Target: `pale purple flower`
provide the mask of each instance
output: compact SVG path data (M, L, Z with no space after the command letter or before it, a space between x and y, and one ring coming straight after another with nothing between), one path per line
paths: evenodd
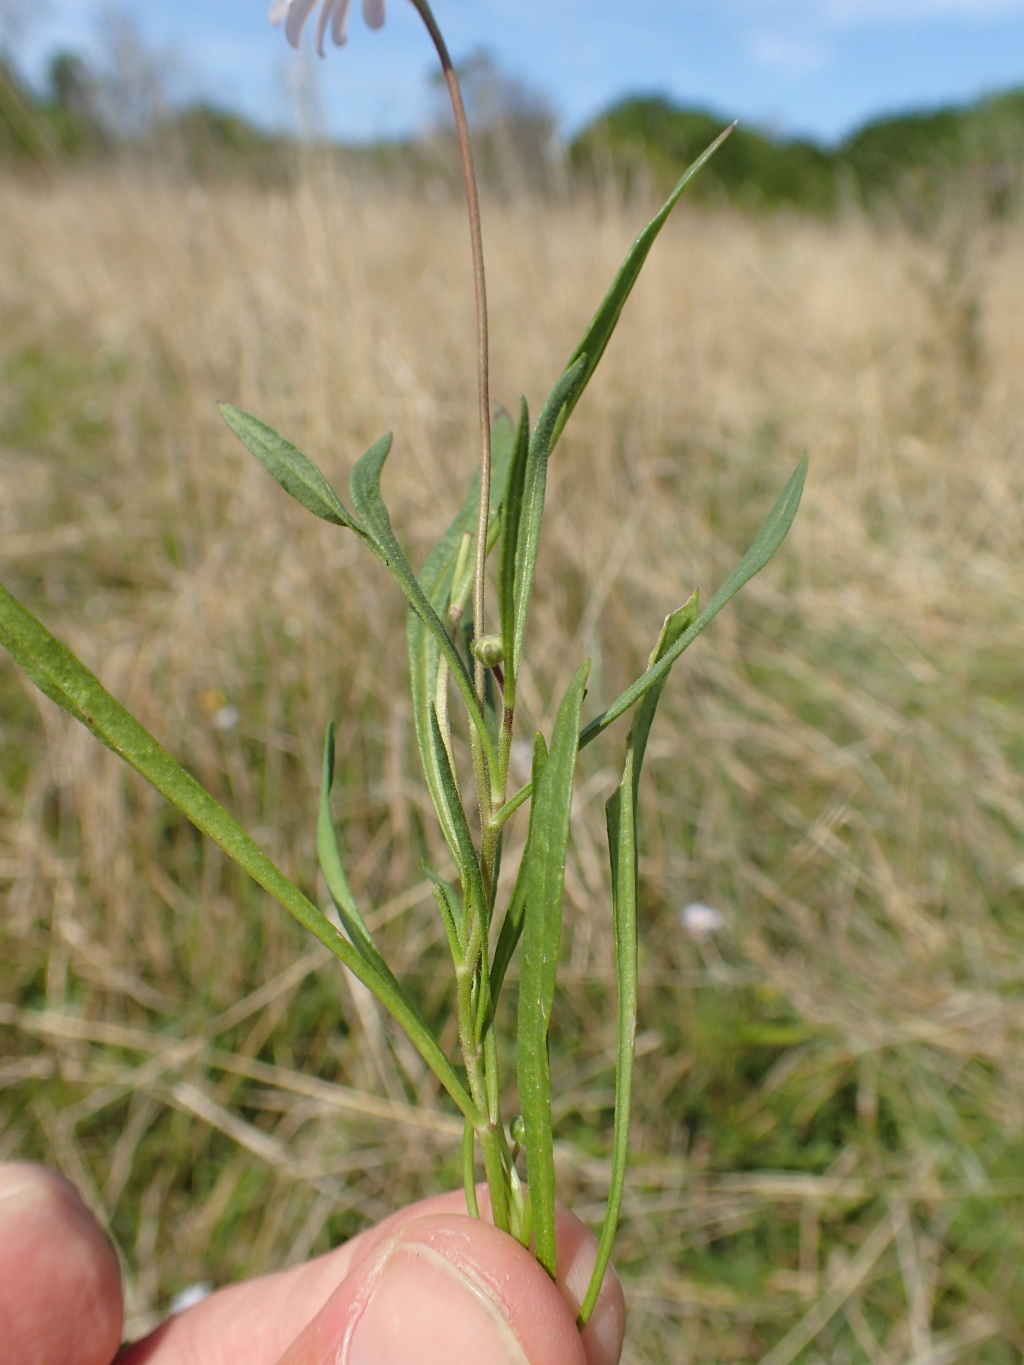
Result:
M283 24L287 40L296 48L307 20L315 9L320 6L315 33L316 48L320 56L324 57L324 41L329 29L333 43L339 46L345 43L348 16L352 0L273 0L269 15L270 22L279 26ZM363 17L368 27L378 29L383 26L385 18L385 0L362 0Z

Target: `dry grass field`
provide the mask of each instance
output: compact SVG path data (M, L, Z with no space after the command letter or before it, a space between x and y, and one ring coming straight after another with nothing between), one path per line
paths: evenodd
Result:
M945 223L925 237L856 220L835 224L693 212L684 205L657 247L620 330L555 457L523 702L524 724L543 727L582 654L592 656L591 715L639 672L667 610L726 576L805 449L812 462L803 508L781 553L700 639L673 674L652 739L643 803L642 1005L635 1144L617 1256L631 1310L629 1365L701 1362L1007 1363L1024 1349L1024 247L1018 224ZM384 492L415 564L447 522L475 462L470 285L459 206L310 170L295 191L179 187L141 172L4 185L0 232L0 575L306 887L317 889L313 834L322 730L339 722L337 816L355 893L431 1018L448 1009L445 948L420 859L443 860L418 780L405 685L402 601L356 539L295 507L220 424L216 399L254 410L309 452L342 488L353 460L387 428L397 435ZM36 692L0 657L0 1155L48 1159L74 1178L114 1234L124 1260L132 1329L144 1328L186 1284L226 1280L314 1255L406 1200L458 1184L457 1123L419 1060L323 952L111 755ZM602 804L618 775L621 732L584 752L567 889L565 960L553 1041L562 1197L596 1224L608 1163L614 1034ZM646 213L609 202L486 206L496 397L539 405ZM686 937L678 910L696 899L720 909L726 925L707 943Z

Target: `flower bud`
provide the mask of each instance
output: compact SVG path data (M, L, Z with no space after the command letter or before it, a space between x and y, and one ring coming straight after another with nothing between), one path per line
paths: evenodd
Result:
M501 636L496 634L480 636L472 645L472 652L475 658L489 668L493 668L503 663L503 645Z

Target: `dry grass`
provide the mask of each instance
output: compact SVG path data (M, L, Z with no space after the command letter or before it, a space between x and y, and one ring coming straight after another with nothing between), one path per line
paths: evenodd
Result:
M644 809L645 961L635 1158L618 1257L633 1311L628 1361L1010 1362L1024 1349L1024 1069L1022 603L1024 252L1017 229L951 227L928 241L854 222L838 226L689 214L671 224L554 465L524 708L542 726L582 652L592 654L595 706L640 668L666 610L727 573L804 448L813 456L805 504L782 554L686 657L669 688L653 739ZM447 1008L442 946L419 860L438 851L415 779L397 594L355 541L294 508L221 426L213 402L226 397L272 421L343 483L350 462L387 427L397 434L385 492L415 562L445 523L474 462L469 282L458 208L311 174L294 195L175 188L139 176L5 187L0 232L0 566L4 580L232 807L300 883L315 885L312 831L321 731L336 716L342 769L337 809L355 890L432 1015ZM76 1179L119 1238L137 1328L185 1284L299 1261L408 1199L457 1182L452 1119L429 1077L364 997L219 855L0 661L1 1154L46 1157ZM497 395L543 398L639 224L639 210L581 204L487 212ZM610 937L601 824L621 736L587 750L568 885L565 976L555 1045L564 1194L584 1215L598 1219L611 1110ZM728 930L704 947L681 934L677 907L698 897L723 909ZM238 707L236 728L213 724L222 703Z

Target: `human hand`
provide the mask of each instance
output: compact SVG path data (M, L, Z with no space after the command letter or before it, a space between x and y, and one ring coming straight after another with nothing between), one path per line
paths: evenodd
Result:
M595 1257L595 1239L575 1217L560 1208L557 1227L560 1274L557 1287L518 1243L486 1222L468 1217L462 1193L440 1196L406 1208L332 1252L302 1266L225 1288L161 1325L146 1338L119 1351L123 1318L120 1274L114 1250L72 1186L52 1170L16 1162L0 1167L0 1356L6 1365L207 1365L477 1365L617 1365L624 1332L624 1304L618 1280L609 1271L594 1315L581 1336L574 1323Z

